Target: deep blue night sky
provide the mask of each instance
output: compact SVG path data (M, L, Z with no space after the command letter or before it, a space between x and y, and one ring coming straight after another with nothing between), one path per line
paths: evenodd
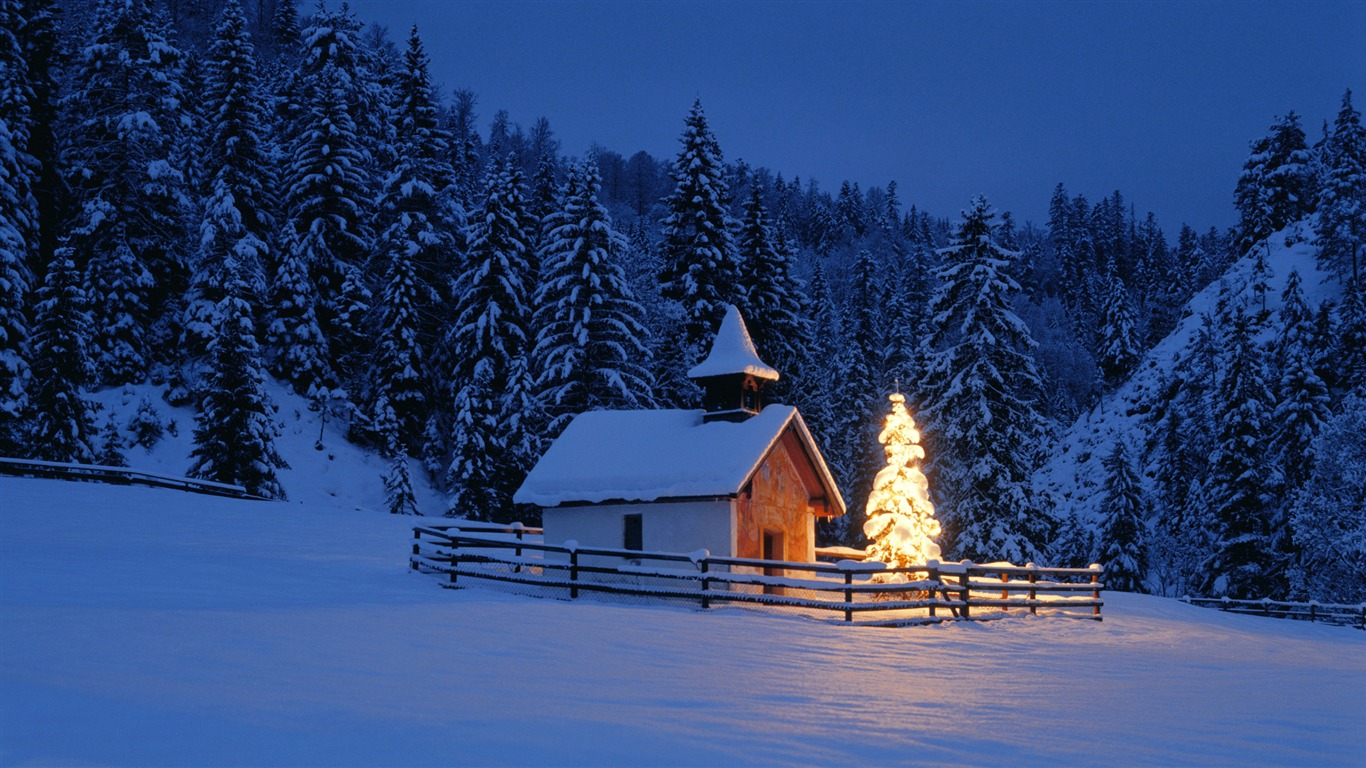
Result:
M1048 200L1057 181L1093 200L1117 188L1142 212L1153 209L1172 238L1182 220L1200 227L1235 223L1231 193L1250 140L1264 133L1277 114L1300 112L1311 144L1337 111L1344 88L1355 87L1358 109L1366 103L1366 2L1005 2L963 3L691 2L444 2L440 0L351 0L360 19L384 24L398 43L416 21L433 61L433 76L446 92L462 86L478 93L481 126L500 108L524 126L545 115L570 154L580 155L595 141L627 156L641 148L662 159L672 158L685 113L700 96L727 159L742 158L790 176L815 177L832 193L845 178L867 187L896 179L902 201L954 218L972 194L984 192L998 209L1044 224Z

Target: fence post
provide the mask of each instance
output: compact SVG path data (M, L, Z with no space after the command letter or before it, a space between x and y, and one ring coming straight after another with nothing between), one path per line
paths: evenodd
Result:
M1029 608L1031 615L1037 615L1037 593L1035 585L1037 584L1038 576L1035 570L1037 568L1036 564L1031 562L1027 564L1031 571L1028 577L1031 587L1028 593L1028 597L1030 604Z
M511 523L516 538L519 543L522 542L524 525L519 521ZM522 548L518 545L515 549L515 555L519 560L522 556ZM523 570L520 561L515 567L514 572L519 573Z
M454 536L447 536L451 546L451 553L449 578L450 584L455 585L457 582L458 556L458 539Z
M710 601L708 593L710 580L708 576L709 570L709 559L703 558L699 563L700 570L702 575L701 580L701 590L702 592L701 605L704 610L710 609Z
M1099 589L1099 576L1101 568L1100 564L1091 564L1090 568L1092 572L1091 574L1092 596L1093 600L1099 601L1100 596ZM1093 616L1099 617L1101 614L1101 608L1098 603L1093 606Z
M960 586L963 588L960 593L963 604L962 609L962 615L964 619L971 619L969 579L969 570L972 565L971 561L964 560L960 563L964 568L959 578Z
M570 550L571 567L570 572L571 587L570 588L570 596L573 600L578 597L578 588L577 584L578 578L578 558L577 547Z
M852 579L853 574L852 570L846 569L844 573L845 588L844 591L844 600L846 607L844 611L846 622L852 622L852 618L853 612L851 607L853 600Z
M1009 590L1003 587L1001 594L1001 600L1009 600ZM1009 573L1001 573L1000 576L1002 584L1007 584L1009 580ZM1008 606L1003 606L1002 611L1008 611Z
M412 558L410 562L412 570L419 570L419 564L417 558L420 554L420 549L421 529L414 527L414 542L412 546Z
M929 591L928 589L929 603L929 615L932 619L936 617L936 605L937 601L935 585L943 586L939 581L937 561L932 560L927 563L926 573L927 579L931 584Z

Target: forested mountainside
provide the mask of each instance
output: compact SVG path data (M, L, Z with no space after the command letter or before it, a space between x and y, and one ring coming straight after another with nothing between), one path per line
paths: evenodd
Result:
M1117 587L1356 600L1366 594L1362 380L1366 379L1366 291L1361 274L1366 140L1350 92L1312 147L1294 113L1276 119L1230 184L1241 219L1231 232L1180 224L1175 239L1119 192L1093 202L1057 186L1046 223L1019 223L978 197L952 218L904 204L915 191L790 179L726 157L700 103L685 105L677 157L562 146L544 117L524 127L503 111L481 116L476 93L434 91L419 30L394 41L341 6L299 9L293 1L0 0L0 453L56 460L113 463L159 405L135 424L98 414L87 394L116 386L153 384L197 414L187 472L282 497L277 413L265 380L272 376L389 460L385 481L393 512L414 512L413 473L425 472L449 495L449 514L485 519L526 518L510 499L525 472L573 414L593 408L694 407L699 394L684 375L704 351L727 304L740 306L762 357L783 374L771 396L802 408L855 513L820 532L828 541L862 544L861 506L883 457L875 439L890 391L900 390L925 429L926 471L952 557L1069 563L1101 559ZM1105 408L1135 410L1124 439L1105 443L1104 469L1069 473L1052 453L1088 451L1083 434ZM1124 395L1138 366L1146 397Z

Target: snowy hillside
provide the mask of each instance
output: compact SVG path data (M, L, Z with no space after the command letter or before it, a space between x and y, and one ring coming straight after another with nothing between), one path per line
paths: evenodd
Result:
M269 397L278 410L274 416L282 431L275 444L290 468L278 472L290 503L323 504L379 512L386 510L382 475L388 463L375 453L347 441L344 435L345 423L332 416L323 426L321 414L310 410L306 400L272 380L267 383ZM189 456L193 446L194 412L192 407L174 408L162 400L162 387L145 385L102 389L89 397L104 408L95 418L102 428L111 416L119 427L126 460L130 468L171 476L185 476L192 462ZM149 449L132 443L133 431L130 427L143 403L148 403L167 430ZM413 461L413 475L419 510L426 515L442 515L447 509L445 497L431 488Z
M1145 444L1149 430L1144 417L1160 394L1162 380L1171 374L1178 362L1187 356L1205 314L1214 313L1221 283L1216 281L1191 298L1176 329L1147 353L1131 377L1113 392L1104 396L1100 404L1077 420L1057 442L1055 452L1036 477L1035 489L1052 494L1062 515L1075 510L1083 520L1097 521L1104 480L1103 461L1118 440L1125 440L1129 456L1147 457ZM1315 311L1325 298L1336 298L1337 283L1326 283L1316 264L1316 247L1305 241L1286 247L1286 231L1272 236L1269 263L1272 271L1266 305L1273 314L1279 309L1287 278L1292 271L1300 272L1306 299ZM1253 254L1247 254L1230 268L1223 279L1235 296L1250 296L1248 285L1253 266Z
M294 503L248 502L155 489L0 477L0 764L657 765L816 764L1360 764L1366 743L1360 719L1366 682L1366 645L1359 630L1226 614L1155 597L1108 593L1104 623L1039 618L900 630L855 629L797 617L743 610L624 606L515 597L480 588L451 592L406 568L411 520L380 514L344 496L350 476L365 494L366 459L337 442L325 480L290 487ZM287 441L290 462L304 462L315 436L307 428Z

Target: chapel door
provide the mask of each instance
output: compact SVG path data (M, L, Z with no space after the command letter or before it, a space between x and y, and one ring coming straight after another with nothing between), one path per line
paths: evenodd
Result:
M762 535L762 559L767 560L786 560L784 550L784 537L783 532L765 528ZM785 575L784 569L773 567L765 567L764 576L771 576L780 577ZM782 594L782 588L774 585L765 585L763 592L769 594Z

